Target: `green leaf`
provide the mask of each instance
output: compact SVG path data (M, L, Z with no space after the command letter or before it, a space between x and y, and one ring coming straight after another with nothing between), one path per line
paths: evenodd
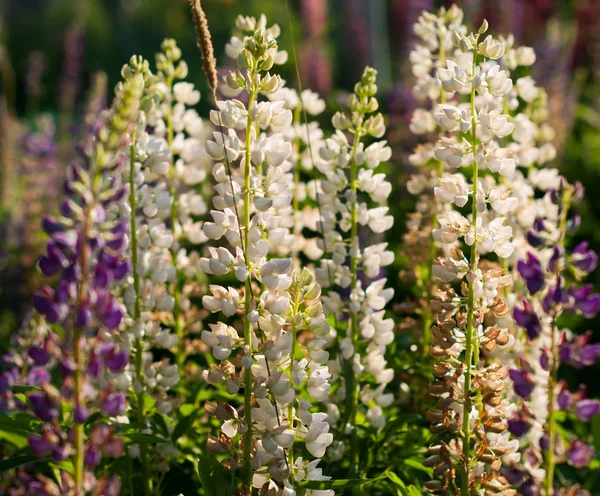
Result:
M593 436L593 443L596 450L596 451L600 450L600 416L596 415L598 416L593 417L592 421L591 422L591 428Z
M188 403L180 406L178 410L179 413L184 416L188 416L197 411L198 409L195 404Z
M411 485L407 488L408 490L406 494L408 495L406 496L422 496L422 492L415 486L413 485Z
M0 461L0 473L4 472L35 461L43 460L33 455L29 454L29 455L16 456Z
M191 416L186 416L180 419L172 433L171 440L174 442L178 440L182 436L188 432L193 423L195 419L195 415L189 415Z
M379 481L385 478L385 476L381 476L373 479L340 479L324 481L303 481L297 484L298 487L308 489L322 490L335 489L340 489L365 485Z
M419 459L409 458L404 460L404 464L409 466L410 467L424 472L431 476L433 475L433 470L424 466L423 465L421 460Z
M229 496L235 492L235 482L230 471L226 469L213 457L208 455L200 455L196 467L196 471L200 479L202 486L207 494L214 496Z
M163 435L168 436L169 429L168 428L164 418L161 414L157 413L155 413L152 417L152 419L154 423L160 430Z
M403 481L394 473L389 471L384 473L385 476L393 483L403 489L406 489L407 487Z
M149 434L141 433L129 433L125 436L129 443L138 444L146 444L167 443L171 442L167 439L163 438Z
M12 386L11 389L14 393L21 393L26 394L31 392L42 391L41 387L28 385L15 385L17 386Z

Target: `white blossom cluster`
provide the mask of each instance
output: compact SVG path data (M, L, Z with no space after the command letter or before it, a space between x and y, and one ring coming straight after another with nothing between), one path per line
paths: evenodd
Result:
M438 68L432 88L441 86L440 101L429 113L427 132L437 123L443 134L426 160L436 159L444 164L433 192L437 201L456 208L439 212L432 234L435 241L446 247L445 254L434 262L432 274L446 284L462 279L461 297L448 288L437 298L442 306L432 331L430 354L440 360L434 367L437 378L430 389L439 399L438 406L429 413L433 433L454 432L456 439L449 443L442 443L431 447L427 465L436 467L436 473L444 478L427 483L428 490L444 492L453 483L465 494L514 494L509 482L500 474L501 465L519 462L518 441L511 439L506 423L507 410L513 407L504 392L509 384L507 367L488 358L482 363L479 358L498 349L510 349L515 341L508 329L483 322L487 313L497 318L507 314L507 306L501 290L511 282L509 271L485 262L482 257L489 253L501 260L510 258L514 251L512 226L507 224L507 216L518 207L518 200L505 180L515 173L516 163L512 150L504 145L517 126L505 111L505 98L514 88L509 72L496 62L505 54L506 44L490 36L482 37L488 29L485 21L477 33L468 34L460 24L463 15L453 7L451 18L455 24L450 36L455 47L445 53L445 65ZM429 14L422 16L417 31L439 35L449 13L442 11L439 17ZM470 247L468 259L462 252L463 246ZM473 398L480 393L483 401L475 403ZM463 207L467 207L471 215L463 216Z
M335 113L332 121L337 132L325 141L319 152L321 160L317 164L323 177L318 184L320 209L319 231L324 234L318 245L327 256L316 270L317 279L323 287L331 288L323 298L326 313L333 314L338 322L345 318L347 323L345 336L340 336L338 356L328 365L341 384L336 392L338 402L330 404L330 410L335 419L341 416L337 406L344 398L351 411L343 412L348 422L344 430L350 434L352 457L355 463L358 456L356 449L357 412L363 409L369 424L376 428L382 428L386 422L383 409L392 403L393 395L385 392L386 387L393 379L393 370L387 367L385 349L394 339L392 319L385 319L385 307L393 295L393 290L385 287L386 279L381 277L381 272L394 261L394 256L385 242L363 241L383 234L393 226L393 219L385 203L391 191L391 186L384 173L375 173L376 168L391 157L391 150L382 139L365 144L369 138L381 138L385 132L383 116L376 112L378 105L376 98L376 70L367 67L348 100L349 113ZM343 455L344 445L332 450L332 456L339 458Z
M208 247L209 255L200 260L201 269L208 274L233 278L245 286L240 290L230 286L210 285L210 294L203 297L204 308L229 318L240 312L243 316L244 336L226 322L211 324L201 337L219 363L202 375L212 385L224 383L228 393L236 393L242 386L245 398L243 419L231 406L214 408L215 416L223 421L220 438L209 438L209 449L218 452L228 451L238 433L242 435L244 479L247 485L273 494L291 496L296 494L295 483L305 480L328 480L316 466L333 439L327 413L311 412L312 404L300 394L304 389L312 400L323 403L328 397L330 374L326 364L329 356L324 349L332 331L323 314L319 287L308 270L292 270L292 258L279 258L275 248L288 238L293 190L290 183L293 144L287 134L294 118L285 100L273 99L273 93L281 90L281 78L268 72L274 64L285 62L286 55L277 48L278 25L267 27L264 15L259 19L238 17L235 26L245 34L240 38L234 37L227 46L228 55L237 59L239 69L226 75L223 94L235 96L244 91L248 97L248 105L237 99L216 102L219 109L211 112L211 121L220 128L206 144L206 152L216 162L211 172L215 181L212 220L202 225L205 236L216 243ZM297 443L301 440L314 461L298 456ZM332 495L334 491L315 491L320 495ZM301 345L297 337L301 331L305 335ZM306 358L296 359L301 349Z
M317 196L314 165L319 160L318 151L323 145L324 134L317 121L303 122L303 116L319 116L325 109L325 102L313 91L306 89L300 94L294 89L285 87L282 80L282 86L275 92L268 95L271 101L284 101L286 108L293 112L293 122L280 130L286 140L292 143L292 153L282 166L293 198L290 205L278 213L282 218L282 226L289 230L288 236L274 247L280 255L290 255L296 261L300 252L311 260L318 260L324 253L319 247L316 236L306 236L305 229L315 233L320 215L319 210L320 200ZM312 176L309 181L303 180L306 175Z
M435 316L430 304L432 296L442 284L432 276L431 266L438 255L448 253L449 245L438 242L431 235L431 230L437 226L439 216L452 209L451 203L436 201L433 189L439 186L448 190L456 190L458 203L464 205L467 201L466 183L460 175L456 185L451 179L444 178L444 162L435 157L436 144L439 136L433 112L438 103L446 103L446 94L437 76L438 69L445 70L447 59L454 60L457 55L453 46L452 31L467 31L462 24L463 12L455 6L447 10L443 8L436 14L423 12L413 29L419 40L409 57L412 73L416 81L412 91L417 105L411 118L410 131L421 139L409 158L413 171L406 185L408 192L416 197L416 205L407 222L407 233L404 237L403 252L406 261L402 276L415 287L414 299L408 299L404 305L406 313L415 315L416 319L406 318L401 327L413 336L421 335L421 346L424 356L429 347L431 326Z
M130 188L126 214L131 221L130 248L137 251L131 258L133 271L123 296L128 311L125 325L134 331L128 335L135 359L130 367L138 403L143 402L146 395L151 395L156 401L158 413L169 415L177 405L173 397L167 393L179 382L182 362L176 357L176 364L167 358L154 360L153 349L182 349L181 343L182 333L166 325L164 316L174 312L176 305L184 311L190 304L178 290L180 276L192 281L199 259L193 264L182 244L183 239L196 244L204 241L200 223L193 220L194 216L201 216L207 210L203 197L194 190L195 185L205 180L209 161L204 150L204 125L196 111L186 107L197 104L201 95L190 83L173 81L187 77L187 66L174 40L167 39L161 44L162 51L157 56L157 75L151 74L149 68L145 67L147 110L141 114L136 132L132 137L132 146L127 178ZM170 445L158 450L155 465L160 469L169 470L165 458L174 448ZM129 453L137 457L141 447L133 446Z

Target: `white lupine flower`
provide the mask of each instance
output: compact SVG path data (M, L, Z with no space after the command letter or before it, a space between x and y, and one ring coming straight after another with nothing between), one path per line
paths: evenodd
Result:
M490 204L494 210L498 213L505 216L508 212L516 209L518 204L518 198L511 196L511 192L505 188L499 187L495 187L488 193L488 197Z
M502 217L517 211L524 190L513 193L507 186L496 185L495 178L484 170L500 173L511 186L521 154L529 151L501 146L517 126L502 110L518 107L517 93L508 71L517 60L512 40L496 40L490 36L482 38L488 26L485 20L478 32L469 34L461 24L462 15L455 16L459 23L448 30L449 21L443 8L439 14L423 14L415 30L432 53L419 49L419 56L430 63L413 72L418 79L415 89L416 98L430 97L434 118L444 133L436 144L425 144L411 156L411 164L430 166L409 182L409 189L421 195L415 215L408 223L410 239L421 240L432 229L433 239L423 259L411 251L408 267L425 290L417 296L426 305L434 292L441 294L433 313L438 315L437 323L423 311L419 316L424 329L433 324L431 343L423 342L421 346L441 361L439 370L447 370L433 385L435 395L440 397L440 405L432 411L432 432L450 434L468 429L477 450L493 446L507 446L507 460L518 461L515 446L505 445L485 423L476 421L483 415L495 415L504 420L504 409L494 403L472 408L467 418L463 419L464 403L472 391L465 391L464 368L466 363L475 373L502 385L503 379L493 378L491 361L485 356L475 362L473 344L479 346L487 336L483 326L464 322L464 315L484 315L503 298L498 287L506 285L504 277L491 270L483 273L479 265L481 255L494 251L498 257L510 257L515 249L512 226ZM511 489L498 473L502 460L479 460L472 449L467 451L468 462L472 468L470 479L473 488L493 488L499 493ZM444 481L432 483L430 489L441 489L456 472L460 478L463 465L459 455L438 461L439 446L433 446L427 464L444 477ZM378 374L386 374L386 368L375 349L364 364ZM476 184L470 184L464 175L447 173L463 166L475 169L479 178ZM378 405L371 402L368 414L372 423L381 428ZM462 279L463 296L455 295L443 285ZM436 257L430 272L421 273L422 264L430 263L432 253ZM457 50L439 48L450 37ZM428 80L434 73L443 91L435 93L436 84ZM453 208L469 207L472 214L466 217ZM464 244L473 247L467 258L462 249ZM362 392L366 402L371 399L371 391ZM372 332L368 325L362 329L368 336ZM515 340L501 341L508 348ZM437 165L431 159L429 150L433 150ZM449 406L447 400L450 396L455 399ZM419 65L416 55L411 61Z
M465 139L461 143L457 143L450 139L446 138L442 138L439 143L439 146L435 149L434 154L437 159L446 162L450 167L457 168L461 166L465 160L465 155L470 147L469 143Z
M505 52L505 45L501 42L497 40L493 39L492 35L488 35L483 42L479 43L477 49L479 53L491 59L497 59L503 56Z
M487 84L488 89L493 96L503 96L510 92L513 86L512 81L506 71L500 70L500 65L495 65L489 70L487 72L484 77Z
M412 133L418 135L429 133L434 131L436 123L436 120L432 114L428 111L424 109L417 108L413 113L409 127Z
M200 93L198 90L194 89L194 85L192 83L182 82L178 82L173 87L173 93L175 100L186 105L194 105L198 103L200 99Z
M516 58L518 65L523 66L530 66L534 64L536 60L536 54L532 47L523 46L516 49Z
M525 102L530 103L536 99L539 93L539 90L535 84L535 82L530 76L526 76L518 79L516 87L519 97L523 99Z
M446 104L440 104L437 108L434 117L440 126L447 131L454 131L458 129L466 133L471 129L471 119L468 111L464 109L460 109L454 106Z
M311 89L306 89L302 91L302 104L307 113L311 115L319 115L325 110L326 106L325 102L317 93L310 90Z
M434 188L434 195L441 201L447 203L453 203L462 208L468 202L468 187L463 176L457 174L441 178L440 182L440 186Z
M467 73L463 70L452 60L447 60L447 68L439 68L437 72L437 78L441 81L442 87L445 91L450 93L455 92L461 92L469 82Z
M513 124L508 121L508 115L501 114L502 110L500 107L489 111L482 110L479 116L482 127L496 136L496 137L501 138L505 137L512 133L513 129Z
M349 315L350 319L339 344L340 355L327 364L334 380L351 380L340 374L345 362L351 367L353 386L360 390L368 373L383 389L393 378L393 371L387 369L384 357L385 348L393 339L393 321L383 321L384 309L394 292L385 288L385 278L362 283L357 276L359 272L370 278L378 278L381 268L391 264L394 257L385 243L364 244L356 234L359 226L365 226L374 233L385 233L394 223L388 207L378 205L388 198L392 188L383 175L372 170L391 158L391 151L385 141L376 141L365 148L361 136L381 137L386 129L381 114L367 117L371 110L361 108L358 102L352 113L337 113L332 120L337 132L320 147L319 155L323 162L317 168L326 177L319 183L323 193L320 197L321 220L318 227L323 229L323 240L317 241L327 257L315 271L318 281L325 287L331 288L322 298L324 311L337 315ZM421 120L415 115L412 126L419 126L419 132L431 132L435 127L435 119L427 112ZM367 68L356 87L358 92L375 82L375 71ZM349 288L349 296L343 297L333 288L334 284L339 288ZM337 400L342 400L347 386L341 385L336 392ZM317 361L328 359L327 354L320 352L316 356L310 355ZM331 342L327 329L323 329L323 342ZM367 412L368 406L357 404L356 407ZM349 100L351 106L357 101L353 95ZM353 136L352 145L348 140L349 135ZM347 431L356 427L348 425Z
M510 176L514 173L516 166L515 160L512 158L508 158L508 150L489 146L485 152L485 164L490 171L499 173L504 176Z
M225 289L224 287L216 285L211 285L209 288L213 296L204 295L202 301L205 308L213 313L221 311L226 316L231 316L235 314L238 308L240 297L238 291L231 287Z

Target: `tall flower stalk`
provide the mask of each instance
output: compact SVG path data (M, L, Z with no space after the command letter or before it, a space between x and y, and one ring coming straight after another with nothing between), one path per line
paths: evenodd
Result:
M558 327L564 313L578 314L589 319L600 311L600 295L592 293L591 285L578 286L578 282L597 267L597 255L589 249L587 243L581 243L569 253L566 248L566 236L577 228L579 221L577 216L569 218L570 206L581 199L583 192L581 185L570 185L559 175L546 194L557 215L546 218L539 216L527 234L529 245L525 258L518 262L517 268L526 285L528 295L514 309L514 318L517 325L524 328L527 346L538 351L523 356L511 372L515 393L521 400L521 407L509 422L510 430L519 437L529 434L528 452L534 461L523 467L515 467L513 474L524 492L530 493L534 487L543 486L544 494L554 494L556 489L555 470L558 463L568 462L579 469L589 465L593 451L582 439L572 436L567 447L563 444L566 440L559 436L559 412L566 412L572 420L588 421L600 412L600 402L585 398L585 391L571 392L558 376L560 364L581 368L593 365L600 355L600 346L589 343L589 335L574 336ZM534 374L534 367L541 367L547 380L541 383ZM536 465L536 454L540 455Z
M85 145L83 159L70 167L64 189L68 197L60 207L60 218L49 217L44 222L44 228L52 238L38 266L46 276L60 276L55 289L45 285L34 297L34 306L49 322L62 325L68 330L69 339L61 367L63 380L72 402L71 431L68 442L58 452L50 439L66 439L56 422L47 427L56 435L30 436L30 446L39 457L53 452L56 462L71 457L74 469L72 477L63 476L61 492L83 495L89 478L100 459L100 448L113 456L119 456L123 448L123 441L114 440L107 424L98 423L95 428L103 431L85 443L84 424L91 414L92 401L99 403L96 407L107 415L116 415L125 411L125 397L112 380L97 383L104 389L94 398L86 392L103 372L122 373L127 362L128 352L114 345L103 345L102 329L109 332L117 330L123 318L122 309L110 290L113 282L123 279L129 270L129 262L121 258L126 245L126 223L112 221L105 213L126 198L126 189L120 180L120 171L126 163L130 132L136 127L145 82L138 70L139 61L135 58L123 70L124 81L117 87L112 107L98 123L93 140ZM58 391L49 386L40 393L31 393L30 398L35 413L42 421L50 422L57 418L61 407ZM111 442L111 449L96 443Z
M392 188L383 174L374 174L374 170L380 163L390 159L391 151L384 141L376 141L366 147L363 140L367 137L381 138L385 132L383 116L376 112L378 105L376 94L376 70L366 67L360 82L355 85L355 92L348 99L349 113L335 113L332 123L338 132L326 142L319 152L323 163L318 165L325 176L320 185L323 193L319 193L322 217L319 226L324 235L320 248L332 254L332 259L325 259L316 271L317 277L323 287L338 286L351 294L343 300L338 292L331 288L323 299L326 311L335 315L338 322L347 316L346 335L339 344L341 362L337 366L332 364L334 370L343 367L343 384L337 391L339 398L344 400L343 429L350 433L350 458L353 471L358 473L360 467L357 425L361 403L367 407L366 420L376 429L386 424L382 408L391 404L392 396L385 393L385 387L393 378L393 370L386 368L385 347L393 340L393 321L384 319L385 305L392 297L393 290L385 288L386 278L379 278L381 268L393 263L393 254L387 250L387 243L361 244L359 228L365 225L375 234L381 234L392 227L393 221L386 206L370 206L368 199L375 205L385 202ZM350 144L344 131L353 137Z
M407 224L408 231L404 239L405 270L402 275L404 279L415 284L416 301L407 301L405 305L407 312L416 315L418 319L406 319L402 327L411 333L417 330L420 322L421 340L421 348L424 355L428 354L432 325L435 315L430 303L432 297L437 291L439 283L433 275L431 268L442 248L439 242L432 237L431 232L437 225L437 219L448 206L436 201L432 191L444 174L444 162L434 158L435 144L431 138L435 129L433 110L438 103L446 103L446 93L437 82L436 72L440 68L445 68L447 58L454 60L452 32L456 30L462 30L463 13L458 7L454 6L447 10L443 8L437 13L422 12L414 29L419 41L410 54L412 73L416 80L413 90L413 94L418 103L411 120L410 129L412 133L430 139L418 145L409 159L412 166L417 167L407 183L407 190L418 198L416 207Z
M292 259L275 257L270 251L289 234L277 212L286 210L293 200L281 166L291 156L292 146L278 131L290 125L293 116L282 101L261 101L259 97L275 92L282 85L279 77L266 72L275 64L285 60L285 54L277 50L278 25L267 28L266 20L263 16L259 19L239 17L235 26L244 33L242 38L234 37L227 47L227 54L238 61L238 70L226 75L227 92L235 94L245 91L249 100L246 106L240 100L217 101L218 110L211 112L211 122L222 127L206 145L207 151L216 162L212 172L216 182L211 222L205 222L203 229L209 239L217 240L225 237L235 255L224 246L209 248L210 257L201 258L201 268L208 274L222 276L230 272L243 284L243 296L235 288L212 285L202 302L209 311L231 317L240 309L242 314L243 337L230 325L220 321L202 333L202 339L219 363L202 375L209 384L224 384L230 394L244 388L244 417L240 418L231 405L206 403L205 410L223 422L219 438L210 436L207 447L212 453L227 453L227 463L233 470L239 463L243 490L249 492L252 488L293 494L295 483L305 480L328 480L316 466L332 439L326 413L309 413L311 406L307 398L322 402L327 398L329 373L324 364L329 356L324 350L330 330L317 299L320 291L309 271L292 270ZM297 445L304 438L304 447L316 460L308 463ZM243 130L243 138L238 137L234 129ZM300 353L306 357L299 360L295 357ZM241 363L239 374L236 365Z
M480 37L488 29L485 20L478 32L467 36L461 30L452 33L455 46L464 54L457 62L448 59L446 68L439 68L437 75L443 90L455 99L452 104L438 104L434 117L444 131L458 133L441 139L434 156L450 167L471 166L471 184L460 174L445 175L433 190L439 201L463 207L471 197L470 218L466 218L456 211L449 210L438 217L439 227L432 232L437 242L449 245L445 250L447 255L436 260L433 270L435 276L448 283L466 277L461 287L462 297L449 288L438 296L438 323L432 330L431 355L442 360L433 366L437 378L429 390L439 398L438 406L428 413L434 435L449 432L457 435L457 439L432 446L426 465L435 467L435 473L445 477L441 480L426 483L428 490L444 492L452 485L463 494L491 494L498 491L510 491L508 481L499 473L503 459L509 459L516 450L515 443L509 441L505 418L508 404L503 395L508 375L508 368L485 357L498 347L510 347L513 341L507 330L496 325L484 327L484 315L498 316L506 315L507 309L499 290L511 280L504 270L482 264L481 255L492 252L501 258L508 258L513 252L512 229L504 225L506 213L517 206L504 186L497 186L493 178L480 176L480 171L486 169L504 176L514 173L515 163L498 141L511 133L514 127L502 113L502 97L512 89L512 83L506 73L494 64L483 65L485 59L496 60L504 54L505 46L490 36L480 42ZM468 260L462 252L461 239L471 248ZM461 94L468 95L466 104L459 103Z
M192 311L189 299L194 290L199 256L189 251L187 247L204 243L206 239L202 231L202 220L208 209L204 197L202 186L208 176L212 162L202 146L210 134L210 126L200 118L194 107L200 100L200 93L193 84L185 81L188 73L187 63L182 58L181 50L173 39L165 39L161 46L161 51L156 58L156 87L158 95L157 105L148 116L148 122L152 129L151 137L164 141L165 146L161 145L161 153L169 153L169 170L162 183L167 189L161 192L158 201L168 202L169 216L162 232L162 243L171 251L167 269L170 291L173 301L171 324L179 344L174 350L178 371L182 377L187 354L186 339L191 327L198 324L196 314ZM165 163L159 159L160 165Z

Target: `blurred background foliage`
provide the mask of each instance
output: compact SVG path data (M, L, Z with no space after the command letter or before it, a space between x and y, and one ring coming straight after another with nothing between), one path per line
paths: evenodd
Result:
M0 76L8 111L32 127L33 117L42 111L65 116L60 133L74 135L93 76L100 71L106 72L109 89L118 81L121 66L135 53L151 59L165 37L176 38L190 67L190 81L205 89L187 0L0 0ZM397 219L389 241L398 248L404 231L405 215L414 203L403 187L409 172L407 158L415 142L407 128L414 105L408 55L414 42L412 26L421 12L452 3L428 0L290 0L290 13L282 0L202 0L210 23L219 64L228 64L223 52L236 16L264 14L282 27L281 48L291 51L290 23L295 32L303 86L312 88L329 100L331 110L344 105L346 91L350 91L366 64L374 66L379 72L380 100L388 117L388 139L395 149L393 161L386 167L396 187L391 206ZM587 239L595 250L600 250L600 39L600 0L465 0L456 2L464 10L468 22L477 26L486 17L495 34L514 33L517 43L534 47L538 57L533 76L548 92L552 123L556 130L555 144L560 152L555 164L570 181L580 180L588 190L585 201L579 205L583 221L576 240ZM0 274L0 331L6 336L14 330L27 307L35 276L30 274L36 252L21 257L18 265L8 261L8 234L0 231ZM3 171L5 188L0 199L6 216L28 198L14 193L17 184L6 179L12 176ZM600 383L572 373L571 382L585 382L592 396L600 396ZM401 302L408 293L394 270L388 277L396 287L396 302ZM296 85L293 64L289 62L281 69L281 76ZM586 322L599 341L598 319ZM576 332L585 331L578 320L569 323ZM21 225L22 233L39 227L30 223ZM0 340L0 352L8 345L8 339ZM410 336L398 340L410 347ZM205 111L210 103L205 100L201 104ZM25 248L17 244L17 256ZM596 285L600 287L600 275L596 275Z

